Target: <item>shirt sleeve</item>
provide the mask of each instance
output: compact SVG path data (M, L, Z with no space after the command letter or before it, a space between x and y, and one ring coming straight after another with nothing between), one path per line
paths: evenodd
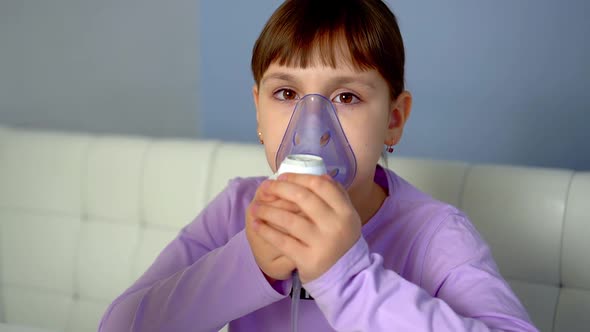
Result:
M488 247L467 219L461 215L450 215L441 225L429 241L423 262L421 287L409 281L393 271L384 268L382 255L369 252L368 246L363 237L329 270L322 276L304 285L313 297L331 326L338 331L454 331L538 331L531 322L524 308L498 271Z
M119 331L217 331L228 322L284 298L286 294L281 294L271 287L258 267L243 229L230 238L227 230L234 206L232 206L236 192L235 181L211 203L192 223L185 227L173 241L165 248L147 271L128 289L109 306L99 325L99 332Z

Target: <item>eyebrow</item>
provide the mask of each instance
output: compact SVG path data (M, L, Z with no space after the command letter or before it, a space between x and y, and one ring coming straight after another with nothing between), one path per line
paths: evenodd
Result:
M331 79L331 83L335 85L350 84L348 83L360 84L368 87L372 89L376 89L375 85L372 81L365 79L352 76L337 76ZM261 83L264 83L269 80L279 80L294 83L299 83L299 80L294 76L290 74L282 72L276 72L262 78Z
M298 81L294 76L286 73L278 72L277 73L273 73L266 76L262 78L261 83L264 83L269 80L279 80L284 81L297 83Z
M371 81L366 79L356 77L348 76L338 76L333 79L333 81L338 85L351 83L364 85L372 89L376 88L375 84Z

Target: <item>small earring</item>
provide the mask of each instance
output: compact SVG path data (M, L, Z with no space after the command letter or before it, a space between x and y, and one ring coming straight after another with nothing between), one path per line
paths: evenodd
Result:
M258 136L260 144L264 145L264 142L262 138L262 133L260 132L258 132Z
M392 145L389 145L386 150L388 153L393 153L394 149Z

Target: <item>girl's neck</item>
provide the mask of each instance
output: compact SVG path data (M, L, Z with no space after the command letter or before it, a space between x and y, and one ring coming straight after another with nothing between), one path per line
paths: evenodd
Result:
M352 203L360 217L363 225L369 222L371 218L375 215L382 205L387 196L387 191L378 184L373 181L371 181L368 185L349 193Z

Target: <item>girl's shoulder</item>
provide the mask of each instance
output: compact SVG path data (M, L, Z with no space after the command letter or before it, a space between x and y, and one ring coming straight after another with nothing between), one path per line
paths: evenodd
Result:
M374 248L379 249L385 258L384 265L396 271L412 282L420 285L424 276L422 268L425 262L445 267L440 269L446 271L472 258L474 254L485 255L489 250L488 246L475 227L466 213L453 205L434 198L416 187L396 174L392 171L388 171L390 190L390 195L384 208L388 212L383 214L378 222L379 232L372 232L381 236L371 236Z
M391 170L386 170L387 174L390 194L386 202L387 206L382 207L388 212L386 215L389 223L397 229L402 229L406 234L411 233L426 239L446 224L457 222L463 223L471 226L471 223L467 215L461 210L455 206L437 199L419 189L401 177Z

